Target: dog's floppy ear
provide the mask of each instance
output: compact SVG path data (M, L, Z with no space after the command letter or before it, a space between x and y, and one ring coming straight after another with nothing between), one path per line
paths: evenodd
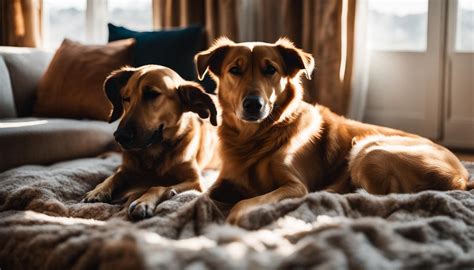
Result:
M129 68L124 68L112 72L106 79L104 83L104 90L107 97L112 104L113 105L113 109L110 115L109 122L110 124L121 117L123 113L123 109L122 98L120 92L122 88L128 81L134 72L135 71Z
M291 41L286 38L281 38L275 43L276 47L280 52L285 63L286 67L287 75L293 77L297 75L300 70L304 70L307 79L311 79L311 75L314 69L314 59L311 54L305 52L300 49L296 48Z
M199 84L192 82L187 82L178 87L177 92L181 102L184 111L191 111L197 113L200 117L204 119L209 117L212 125L217 126L217 111L214 103L210 96L203 90Z
M208 50L198 53L195 57L195 62L197 70L199 80L203 80L209 69L217 78L220 74L221 68L222 63L227 52L230 47L234 42L225 37L221 37L215 41L213 46L211 46Z

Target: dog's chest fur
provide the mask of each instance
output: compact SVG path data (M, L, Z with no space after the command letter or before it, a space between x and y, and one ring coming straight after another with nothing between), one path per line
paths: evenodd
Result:
M174 160L179 153L177 150L183 147L180 144L184 143L180 140L169 140L165 141L153 146L152 145L153 149L149 149L128 153L124 153L124 159L127 159L133 167L137 170L151 174L162 175L165 173L168 168L172 166L171 161Z
M241 138L236 130L222 125L219 131L221 140L223 165L222 172L230 172L229 175L221 175L225 177L233 178L232 182L239 186L239 189L245 189L246 194L252 193L261 194L273 190L281 184L277 176L273 174L273 168L283 165L294 172L302 181L307 182L312 178L319 177L321 169L314 169L319 166L319 161L314 158L318 143L322 134L323 123L319 109L309 104L303 103L287 120L277 123L270 127L266 127L256 131L253 135L246 138ZM308 167L307 162L313 163Z

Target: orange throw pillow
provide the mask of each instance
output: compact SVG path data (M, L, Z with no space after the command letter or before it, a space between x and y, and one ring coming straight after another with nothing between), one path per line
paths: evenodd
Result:
M55 54L47 70L41 79L39 83L34 111L35 116L67 118L75 118L79 119L84 118L108 121L109 116L112 106L109 102L103 90L103 85L104 81L110 72L125 65L131 65L134 39L129 39L112 42L105 45L85 45L66 39L65 39Z

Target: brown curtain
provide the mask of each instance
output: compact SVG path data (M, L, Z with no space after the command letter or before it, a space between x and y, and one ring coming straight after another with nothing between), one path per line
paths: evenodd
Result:
M299 47L312 54L316 61L316 69L311 81L304 79L305 91L305 99L311 103L317 103L327 106L337 113L346 115L350 101L355 15L356 0L192 0L153 0L154 16L154 23L156 28L161 28L199 24L205 26L208 34L208 42L224 34L235 41L240 41L238 25L246 25L244 20L252 21L253 25L248 24L240 30L255 33L249 38L243 38L247 41L251 39L260 41L273 42L282 36L287 36ZM240 7L244 3L254 5L251 14L239 14ZM249 20L247 16L256 16L253 20Z
M42 26L41 22L42 16L42 0L0 0L0 22L1 26L0 45L7 46L39 47L41 46L41 33Z
M283 34L293 40L297 46L312 54L316 61L316 68L311 81L305 80L306 100L312 103L318 103L327 106L337 113L346 115L350 99L353 52L353 41L355 18L355 0L284 0L283 9L284 13Z
M154 27L158 29L162 28L177 27L182 27L197 24L205 27L207 36L207 44L211 44L212 41L221 36L226 36L237 41L238 36L237 13L237 0L153 0Z

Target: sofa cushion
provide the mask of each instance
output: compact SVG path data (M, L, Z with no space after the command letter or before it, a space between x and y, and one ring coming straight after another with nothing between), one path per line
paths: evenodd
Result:
M0 47L0 54L3 58L9 73L15 103L16 113L19 117L31 116L33 109L34 100L37 89L38 81L45 71L52 57L52 53L43 50L30 48L6 47Z
M112 106L108 100L103 90L103 84L107 76L113 71L125 65L131 65L132 51L135 40L129 39L113 42L106 45L85 45L66 39L56 52L46 72L39 82L36 104L34 110L34 115L42 117L59 117L66 118L108 120Z
M11 83L8 70L2 56L0 56L0 118L11 118L16 117L15 107Z
M198 51L207 49L207 44L204 29L198 26L194 26L186 28L177 28L160 31L139 32L108 23L109 35L109 42L122 39L131 38L135 38L137 43L134 49L134 61L133 65L136 67L146 64L154 64L166 66L174 70L186 80L194 80L201 84L207 92L215 93L216 85L208 73L203 80L198 82L194 65L194 56Z
M137 67L142 65L151 64L156 64L166 66L174 70L186 80L194 80L197 78L194 65L194 55L200 50L203 38L202 37L203 30L202 27L197 26L159 31L139 32L108 23L109 35L109 41L113 41L128 38L135 38L136 42L133 65Z
M4 120L0 120L0 171L26 164L49 164L60 161L90 156L94 156L114 148L115 146L113 135L118 122L111 124L102 121L41 118L16 118L18 119Z

